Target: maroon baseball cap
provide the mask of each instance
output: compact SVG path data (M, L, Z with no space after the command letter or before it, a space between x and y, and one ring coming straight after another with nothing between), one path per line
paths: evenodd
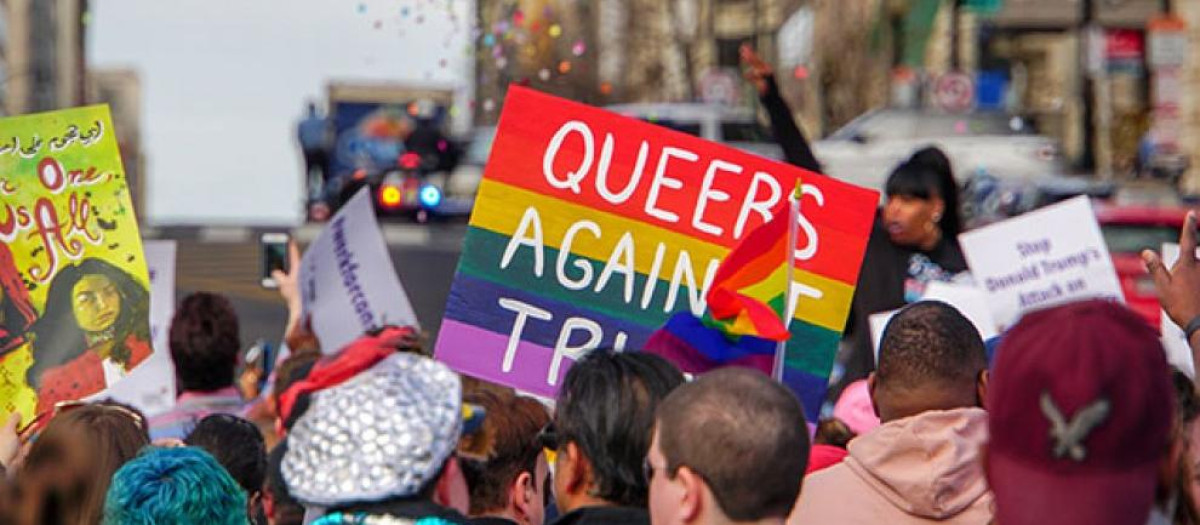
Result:
M1028 314L1003 338L992 372L987 405L991 440L987 448L987 475L995 497L997 523L1004 525L1046 524L1067 525L1141 525L1147 520L1154 498L1159 464L1168 450L1175 403L1165 353L1156 334L1141 318L1115 302L1093 300Z

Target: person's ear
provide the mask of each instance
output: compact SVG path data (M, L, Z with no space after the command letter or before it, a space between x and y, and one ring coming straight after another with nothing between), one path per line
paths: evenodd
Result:
M262 503L264 515L268 518L268 522L272 522L275 517L275 505L274 498L269 491L262 493Z
M871 400L874 414L877 417L881 417L878 403L877 402L877 396L876 392L877 388L876 372L871 372L868 377L867 381L869 396Z
M981 371L978 377L976 386L977 402L977 407L986 409L988 389L989 389L990 377L990 371L985 369L986 370Z
M469 492L458 458L452 457L446 462L442 475L436 480L433 501L441 506L453 509L465 515L469 513Z
M569 466L565 486L566 490L571 494L577 494L586 493L590 484L591 472L590 474L591 465L578 446L575 442L569 442L559 453L565 453L566 464Z
M701 513L709 502L705 501L707 496L706 485L703 478L686 466L682 466L676 471L675 478L670 481L681 485L683 489L679 507L678 519L684 523L693 523L699 520ZM664 471L662 475L668 475Z
M945 201L939 196L934 196L929 199L932 206L932 218L934 222L939 222L944 215L945 211Z
M256 491L247 497L247 508L248 516L255 516L260 505L263 501L263 491ZM264 515L266 511L264 507Z
M530 515L530 510L533 505L540 505L541 501L535 501L536 489L535 491L533 475L528 472L521 472L516 478L509 488L509 505L513 512L518 523L529 523Z

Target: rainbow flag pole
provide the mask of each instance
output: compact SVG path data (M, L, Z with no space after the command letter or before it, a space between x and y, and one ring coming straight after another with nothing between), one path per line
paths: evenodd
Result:
M785 310L783 319L785 328L789 325L796 307L792 302L793 298L795 253L795 248L798 235L798 223L802 190L802 181L797 180L789 204L788 250L787 255L787 282L785 290ZM782 383L785 366L786 349L788 340L777 341L774 365L772 371L773 378ZM796 297L797 303L800 298Z

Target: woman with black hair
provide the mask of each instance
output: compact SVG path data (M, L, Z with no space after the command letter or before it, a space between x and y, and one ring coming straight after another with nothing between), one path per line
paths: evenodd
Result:
M843 339L848 345L840 359L844 366L844 372L836 387L830 389L830 398L835 399L842 386L867 376L874 368L874 355L869 325L870 315L894 310L920 299L928 282L949 281L968 269L957 239L962 227L958 190L949 159L937 147L926 147L918 151L894 169L884 186L887 200L878 213L869 240ZM817 173L823 171L802 132L794 121L790 110L780 94L771 68L747 46L742 46L742 58L747 67L746 77L758 90L761 102L770 119L773 132L789 163Z
M132 370L150 355L148 317L148 291L127 273L101 259L86 259L77 264L65 267L56 275L49 288L44 315L33 327L33 363L26 375L28 384L38 391L38 413L51 409L57 401L78 399L100 392Z

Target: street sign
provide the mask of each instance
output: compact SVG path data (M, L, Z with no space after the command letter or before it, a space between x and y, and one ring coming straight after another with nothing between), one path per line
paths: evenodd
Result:
M1149 34L1148 38L1152 76L1152 95L1154 120L1152 127L1154 140L1157 146L1166 151L1173 151L1177 149L1182 133L1183 121L1182 104L1184 84L1183 77L1183 67L1187 59L1188 40L1186 30L1186 24L1179 18L1172 16L1164 16L1152 20L1148 26Z
M710 69L703 74L699 81L702 102L713 104L722 104L732 106L738 105L741 98L741 80L735 71L720 69Z
M1150 22L1148 27L1149 31L1150 64L1152 68L1181 67L1185 64L1187 56L1188 40L1185 22L1177 17L1169 16L1158 18Z
M975 86L972 77L962 73L954 72L941 75L935 80L933 97L936 105L943 110L954 113L960 113L969 111L974 107L975 99Z

